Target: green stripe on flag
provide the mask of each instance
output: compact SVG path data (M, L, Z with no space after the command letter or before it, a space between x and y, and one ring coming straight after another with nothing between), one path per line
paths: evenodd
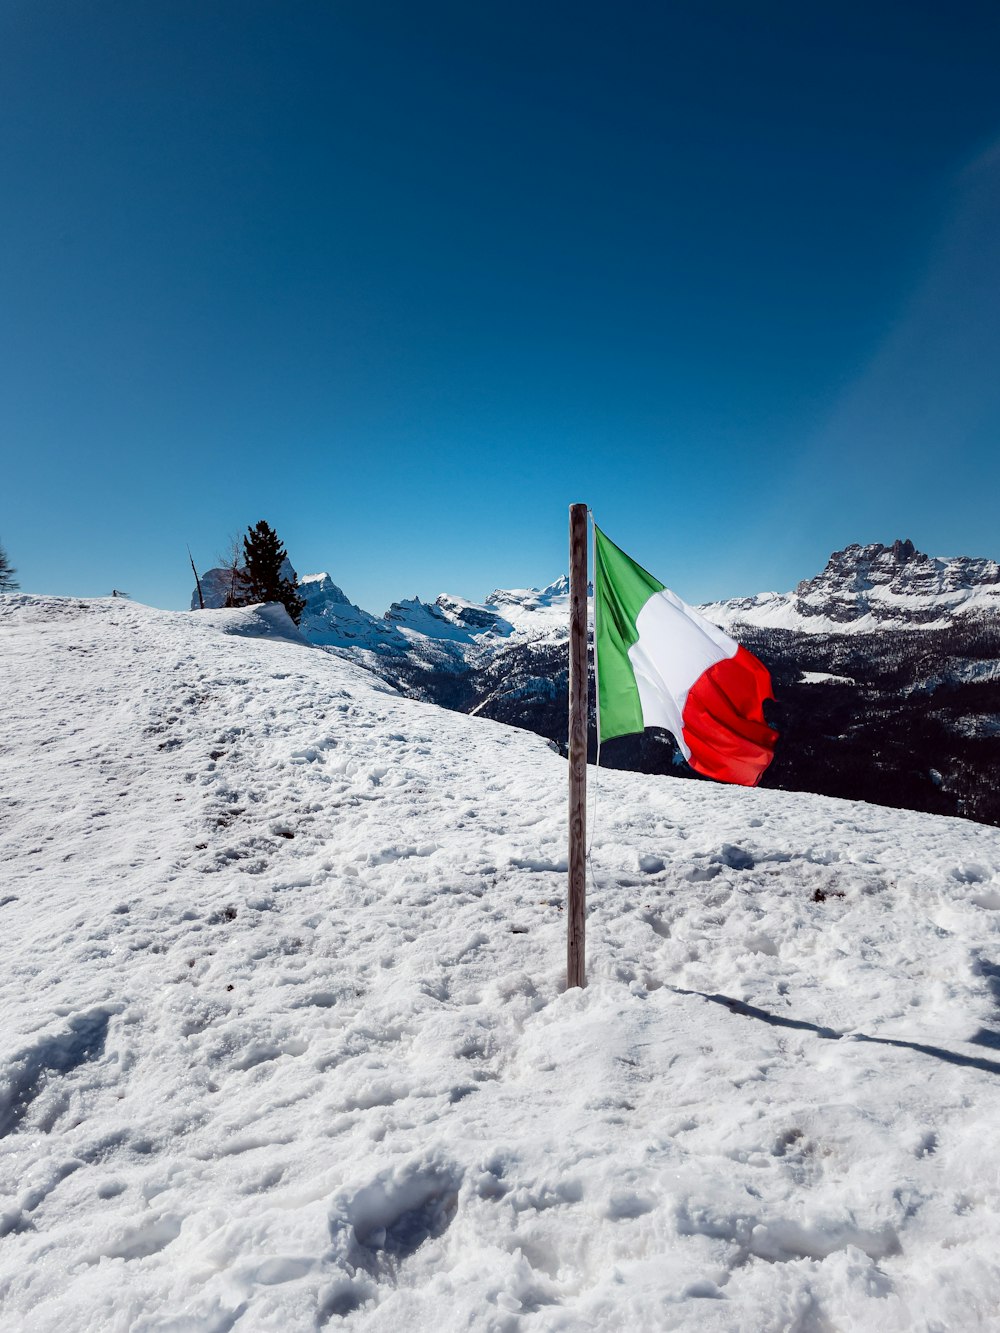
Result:
M632 560L602 533L595 523L595 643L598 684L600 741L644 730L644 725L640 699L628 650L637 641L636 618L650 597L664 590L664 586Z

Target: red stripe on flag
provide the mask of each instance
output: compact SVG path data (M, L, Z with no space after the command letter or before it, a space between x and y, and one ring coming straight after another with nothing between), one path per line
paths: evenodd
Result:
M769 672L757 658L740 646L735 655L717 662L702 674L691 688L683 712L683 737L691 751L690 765L700 773L720 781L755 787L771 761L778 735L764 720L763 701L774 698Z

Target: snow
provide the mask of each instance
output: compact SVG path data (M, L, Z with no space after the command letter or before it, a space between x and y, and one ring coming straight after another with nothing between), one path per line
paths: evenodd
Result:
M852 685L856 683L854 678L831 673L802 670L799 677L801 683L810 684L818 684L831 683Z
M401 633L407 636L453 641L457 643L468 644L472 639L467 629L451 620L436 604L422 603L418 597L394 603L386 613L386 619L398 627Z
M987 558L931 557L915 550L911 542L896 541L890 548L877 543L850 546L832 554L825 569L787 593L767 592L705 604L696 608L705 618L739 640L742 626L814 634L872 634L890 629L943 630L965 617L994 617L1000 609L1000 564ZM302 576L298 588L306 603L300 626L306 639L377 672L385 658L411 658L428 666L452 670L485 665L491 656L509 645L560 644L568 635L569 580L565 574L543 588L497 589L481 604L444 592L429 604L416 597L395 602L379 617L353 604L327 572ZM223 607L230 582L229 570L211 568L201 576L205 607ZM294 580L296 573L286 558L282 574ZM192 593L191 609L198 607L198 595Z
M143 1333L334 1329L407 1330L924 1330L993 1328L1000 1289L1000 1174L991 1147L1000 1107L1000 831L982 825L801 794L737 789L617 772L600 774L589 899L587 991L564 991L565 763L537 736L405 699L352 663L307 645L276 607L174 614L123 601L0 597L3 783L0 897L5 949L0 1036L0 1308L3 1328Z
M817 634L866 634L884 631L887 627L886 618L870 613L858 614L848 619L835 619L819 612L803 614L795 594L764 593L754 597L706 604L697 608L701 614L731 634L737 634L742 625ZM939 613L934 619L902 622L906 628L916 630L941 630L952 626L952 611L995 613L998 599L985 596L979 597L971 596L963 600L955 599L954 605L935 605ZM901 598L896 601L911 611L923 610L924 603L914 598L908 602Z
M556 639L568 638L569 608L569 576L562 576L543 588L496 590L487 599L486 605L498 611L516 632L527 633L532 637L547 633Z
M867 634L898 627L913 630L939 630L949 628L958 616L995 616L1000 608L1000 586L996 582L958 588L948 587L942 576L934 586L901 591L889 587L865 585L863 589L845 588L821 575L790 593L769 592L704 605L698 608L705 617L733 634L742 625L817 634ZM981 565L994 562L946 561L939 559L927 562L946 569L957 563ZM839 611L838 617L827 614L832 606Z

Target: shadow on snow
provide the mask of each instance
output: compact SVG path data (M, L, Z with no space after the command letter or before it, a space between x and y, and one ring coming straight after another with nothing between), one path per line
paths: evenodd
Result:
M976 1069L992 1074L1000 1074L1000 1062L963 1054L928 1044L887 1037L876 1037L860 1033L847 1033L806 1021L782 1016L719 993L712 994L678 987L669 987L677 994L697 996L707 1001L724 1006L732 1013L763 1022L771 1026L808 1031L823 1039L878 1044L915 1051L955 1065ZM1000 1050L1000 1032L980 1028L968 1040L969 1044Z

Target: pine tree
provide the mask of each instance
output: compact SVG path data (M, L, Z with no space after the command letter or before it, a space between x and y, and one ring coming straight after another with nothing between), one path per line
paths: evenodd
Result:
M278 601L283 604L294 623L299 623L306 602L297 594L297 580L282 578L281 570L287 554L276 533L264 520L260 520L243 538L244 556L241 596L245 603Z
M11 565L4 549L0 545L0 593L13 591L18 589L20 585L13 577L16 571Z

